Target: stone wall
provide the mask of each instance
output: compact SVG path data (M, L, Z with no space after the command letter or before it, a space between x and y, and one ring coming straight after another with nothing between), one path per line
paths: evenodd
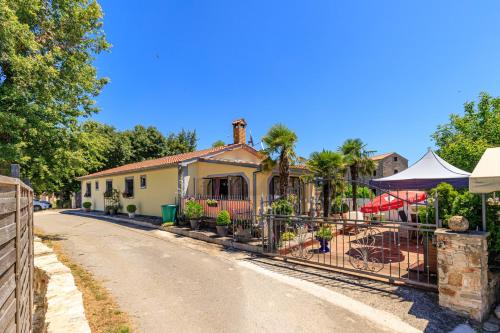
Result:
M436 236L438 252L438 276L439 304L444 307L449 308L470 318L475 320L482 321L488 314L492 304L492 293L497 292L490 289L490 280L488 270L488 261L487 232L466 232L462 233L456 232L446 229L437 229Z
M395 174L395 170L400 172L408 168L408 160L398 154L393 154L383 159L378 162L377 178L382 177L386 177ZM394 161L395 156L397 159L397 161Z
M37 292L39 311L35 309L36 321L36 327L40 333L92 333L86 319L83 304L82 295L75 285L74 279L69 268L59 262L52 249L43 244L40 240L36 238L34 243L35 265L36 270L34 287ZM44 319L43 323L39 322Z

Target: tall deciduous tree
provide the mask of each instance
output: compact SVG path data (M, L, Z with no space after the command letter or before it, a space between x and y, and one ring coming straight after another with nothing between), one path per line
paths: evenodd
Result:
M468 102L464 104L464 113L462 116L455 114L450 115L450 123L438 126L437 130L432 136L438 148L438 154L444 159L453 165L467 171L472 171L487 148L500 146L500 98L494 98L484 92L480 94L478 103L472 102Z
M136 162L154 158L158 158L167 155L167 141L161 132L155 127L151 126L147 128L141 125L136 125L133 130L124 132L131 144L132 152L129 162Z
M171 133L166 139L166 155L173 155L195 151L198 140L196 130L186 130L182 129L178 134Z
M361 176L372 174L376 167L375 162L370 157L373 152L366 149L366 144L361 139L357 138L355 139L347 139L340 148L340 149L345 156L345 162L349 169L352 182L353 202L353 209L357 211L357 192L358 184L357 182Z
M21 163L22 176L30 179L36 191L58 191L64 183L86 168L85 154L79 148L81 139L78 135L78 119L97 112L94 99L108 80L98 77L92 63L96 55L109 48L102 29L102 11L97 2L92 0L64 0L42 1L0 0L0 164Z
M332 194L336 192L336 187L339 182L343 180L345 170L344 157L341 153L328 150L324 150L320 152L313 152L306 164L309 173L307 174L305 178L310 181L316 180L320 180L322 184L323 202L323 211L324 217L328 217L330 215Z
M279 170L280 186L279 191L280 197L285 198L287 195L290 171L290 165L294 163L297 159L295 148L298 139L295 133L283 124L275 124L262 139L266 147L263 151L266 157L263 162L264 168L267 170L271 170L274 166L278 165Z

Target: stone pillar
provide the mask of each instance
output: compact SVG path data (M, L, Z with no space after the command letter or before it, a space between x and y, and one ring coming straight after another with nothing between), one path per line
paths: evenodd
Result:
M458 232L446 229L437 229L435 233L437 245L439 305L448 308L475 320L482 321L487 316L491 306L488 287L488 255L487 238L489 233L480 231Z

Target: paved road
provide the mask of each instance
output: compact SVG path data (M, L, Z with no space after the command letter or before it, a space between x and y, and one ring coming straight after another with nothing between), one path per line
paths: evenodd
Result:
M140 332L333 332L384 332L369 321L348 311L260 272L239 264L243 254L227 252L217 246L184 238L179 238L169 233L121 225L96 219L52 212L35 213L35 226L47 233L60 235L63 249L76 261L91 271L113 294L124 311L129 313Z

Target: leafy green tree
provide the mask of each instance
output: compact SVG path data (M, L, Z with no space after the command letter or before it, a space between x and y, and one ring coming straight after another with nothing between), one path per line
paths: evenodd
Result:
M438 148L437 153L444 159L453 165L467 171L472 171L487 148L500 146L500 98L494 98L484 92L479 95L479 102L466 102L464 105L464 115L451 114L449 123L438 126L437 130L432 136Z
M298 140L298 139L295 133L283 124L277 124L272 126L266 135L262 139L266 147L263 151L265 157L263 164L265 170L272 170L277 164L279 168L279 185L280 183L279 192L281 198L286 198L288 193L287 194L290 171L290 165L296 161L297 157L295 150L295 146Z
M126 131L125 134L131 144L132 152L129 162L136 162L161 157L167 155L167 141L161 132L155 127L151 126L147 128L141 125L136 125L133 130Z
M129 136L124 132L117 131L114 127L95 121L91 120L83 123L81 126L81 133L90 139L93 138L99 139L103 157L102 159L102 163L96 171L96 169L86 168L88 172L93 172L118 166L125 164L131 161L132 153L132 147Z
M224 141L222 140L219 140L215 141L212 145L213 148L221 147L226 145Z
M109 48L102 29L102 11L97 2L88 0L42 1L0 0L0 166L18 162L21 166L22 177L29 178L36 192L61 190L63 185L86 169L85 153L79 149L80 139L78 129L78 118L89 116L97 111L94 99L108 80L99 77L92 64L95 56ZM100 163L97 159L89 164Z
M178 154L191 152L195 151L198 140L196 130L186 130L182 129L178 134L171 133L166 139L166 155L174 155Z
M332 194L336 192L337 185L343 181L343 176L345 171L344 158L341 153L327 150L324 150L320 152L313 152L306 164L309 173L304 178L310 181L313 181L319 179L322 181L323 205L324 209L323 210L324 217L328 217L330 215Z
M352 181L353 205L353 209L357 211L357 192L358 184L357 182L360 176L371 175L376 168L376 164L370 157L373 152L366 149L366 144L361 139L357 138L355 139L347 139L340 148L340 149L345 156L345 162L349 169Z

